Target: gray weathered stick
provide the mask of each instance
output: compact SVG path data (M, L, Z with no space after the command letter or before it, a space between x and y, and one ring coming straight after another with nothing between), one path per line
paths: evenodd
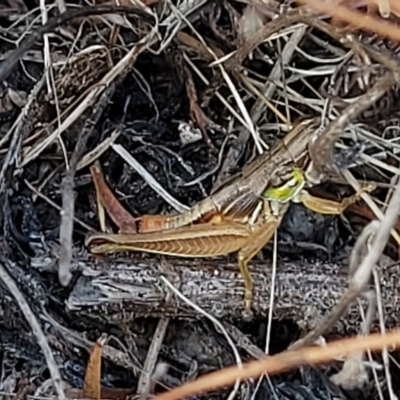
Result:
M94 260L91 256L82 255L78 265L85 265L85 271L79 279L67 302L67 308L73 313L82 313L114 321L126 320L137 317L176 317L186 319L200 318L192 309L173 296L161 281L159 276L164 276L187 297L206 311L218 318L241 319L243 308L243 283L236 262L227 262L226 258L197 260L170 258L142 258L134 254L124 257L107 258ZM278 262L274 316L278 319L288 318L295 321L305 329L309 329L316 325L338 302L348 286L348 274L346 266L327 263L299 261L299 262ZM400 271L400 266L388 266L381 271L382 299L386 313L385 320L388 327L397 324L400 307L400 286L398 278ZM254 296L253 309L256 317L267 316L271 281L270 262L252 262L251 270L254 284ZM361 321L357 307L353 307L334 328L338 333L358 330Z

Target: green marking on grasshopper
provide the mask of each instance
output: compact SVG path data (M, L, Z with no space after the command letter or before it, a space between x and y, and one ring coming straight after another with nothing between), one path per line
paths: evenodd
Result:
M303 188L305 184L305 178L301 169L295 167L292 172L292 178L287 181L286 183L279 187L274 188L272 187L267 188L263 195L267 200L272 200L277 201L283 203L290 201L298 195Z

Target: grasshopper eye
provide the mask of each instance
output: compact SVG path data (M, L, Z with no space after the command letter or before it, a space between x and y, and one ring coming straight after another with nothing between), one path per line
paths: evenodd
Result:
M287 179L285 182L284 186L288 188L294 188L302 184L303 180L303 177L300 171L296 170L293 170L287 178Z
M289 174L290 179L286 180L285 183L277 187L273 187L271 186L267 188L263 195L267 199L274 200L283 203L289 201L297 195L304 185L305 180L302 171L296 168Z
M292 178L291 180L287 181L286 185L291 188L295 187L297 186L299 182L297 178Z

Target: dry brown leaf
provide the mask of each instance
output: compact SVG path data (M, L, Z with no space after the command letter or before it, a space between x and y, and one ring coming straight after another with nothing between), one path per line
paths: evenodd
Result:
M100 400L104 399L111 400L125 400L130 395L135 393L135 389L109 388L101 387L101 364L103 347L106 340L106 335L102 335L97 341L93 349L88 362L84 382L84 388L82 389L72 388L67 390L66 394L69 398L82 399L89 399Z
M104 335L98 339L92 351L87 365L85 377L84 381L83 396L85 398L100 400L101 398L101 363L103 346L107 337Z
M101 203L104 207L108 215L121 231L128 233L136 233L136 221L126 209L122 206L107 185L105 181L99 165L96 162L90 169L95 187L97 196L98 196Z

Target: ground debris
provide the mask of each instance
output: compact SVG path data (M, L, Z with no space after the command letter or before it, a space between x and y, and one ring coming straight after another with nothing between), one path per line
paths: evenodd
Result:
M293 203L279 228L276 280L271 273L274 248L270 243L249 266L254 280L254 321L242 320L243 285L235 257L200 260L141 255L92 256L84 245L87 232L101 229L109 232L140 227L139 216L165 214L187 209L228 183L258 154L282 139L295 123L309 116L320 118L328 132L314 148L316 171L332 169L332 163L348 168L359 183L374 182L373 201L384 212L399 173L399 103L400 49L397 39L400 9L394 1L363 2L339 1L336 8L369 20L351 29L348 17L337 15L310 0L308 7L285 1L247 2L233 0L170 2L152 1L91 4L42 3L10 0L0 7L0 264L16 284L54 357L53 371L48 365L34 334L7 285L0 281L0 392L20 399L55 394L50 375L59 372L63 380L57 390L80 396L84 394L84 377L90 354L98 338L107 333L107 343L102 343L102 371L95 376L92 398L109 394L150 396L217 369L263 355L267 338L270 354L282 351L317 325L334 308L349 285L348 255L367 222L375 218L366 200L350 206L343 216L324 216ZM316 399L377 398L377 386L386 393L400 392L396 366L392 365L393 385L378 367L380 358L378 362L363 365L363 391L343 391L328 378L342 369L341 360L317 369L305 367L281 376L244 383L236 395L241 398ZM384 318L380 322L376 313L370 329L399 327L398 247L391 239L378 268ZM357 334L373 287L372 279L361 297L323 338ZM123 208L119 219L110 218L100 204L94 166L103 174L101 185L115 195ZM343 176L333 176L331 181L311 190L322 197L337 200L354 192ZM323 139L334 141L341 135L332 154L324 153ZM204 310L208 318L176 295L173 289ZM218 400L229 396L230 388L207 395ZM270 298L273 292L272 331L268 325ZM371 368L376 368L378 384L372 379ZM222 321L223 332L211 319ZM386 30L378 30L376 23L382 23ZM233 337L233 347L226 338Z

